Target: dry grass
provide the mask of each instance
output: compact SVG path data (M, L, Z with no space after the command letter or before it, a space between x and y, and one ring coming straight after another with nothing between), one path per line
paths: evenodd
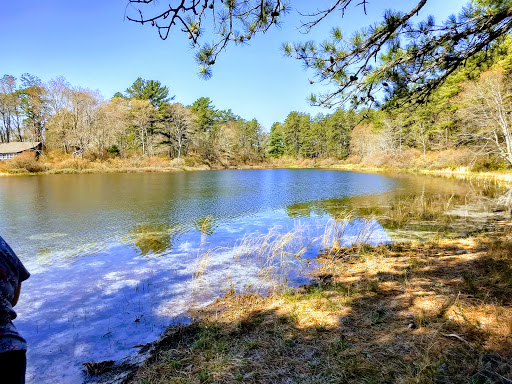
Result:
M326 224L322 235L313 236L307 233L309 229L299 223L283 234L279 228L271 228L267 234L249 234L244 236L234 248L234 257L240 261L247 259L259 262L261 266L259 276L271 282L275 291L281 291L288 286L288 275L291 270L299 271L308 264L303 258L304 254L313 247L320 247L325 250L340 246L345 241L350 241L359 246L369 241L375 226L374 219L358 220L357 224L359 228L356 238L347 238L345 230L349 224L353 223L353 212L347 211L340 214L334 219L329 220Z
M5 175L14 174L45 173L53 174L92 173L139 172L161 172L183 170L200 170L209 169L211 168L199 159L192 157L187 157L179 159L171 159L165 156L142 157L138 152L128 153L123 158L115 157L106 157L103 159L94 159L87 157L75 157L58 150L48 150L41 155L39 161L36 161L32 154L31 159L27 158L28 154L19 155L14 158L7 161L0 162L0 173Z
M214 254L219 251L223 248L215 248L213 249L209 249L205 251L200 250L196 259L194 270L192 277L197 283L201 283L204 276Z
M307 236L303 236L306 228L300 225L297 225L287 232L281 233L278 228L272 228L267 234L250 234L243 237L234 249L234 257L239 260L250 258L257 261L261 264L260 276L274 283L276 291L286 287L287 281L287 277L289 269L301 262L301 257L316 239L306 240Z
M427 170L433 172L452 172L456 173L467 172L482 172L505 171L509 168L503 160L497 157L478 154L466 147L461 147L442 150L424 152L416 148L407 148L400 151L396 150L391 150L373 154L365 157L355 156L351 156L339 163L346 167L355 166L370 169L379 169L396 170L400 169L411 170Z
M26 151L10 159L4 161L0 161L0 172L11 174L36 173L40 172L44 172L46 169L45 165L37 160L35 152L30 151Z
M206 308L192 313L197 321L188 326L171 328L155 346L151 357L129 382L134 383L462 383L506 383L512 381L512 274L512 240L493 241L473 239L435 243L371 247L362 245L337 249L319 256L319 267L314 276L314 282L304 287L265 297L253 294L235 295L231 293Z
M103 173L126 172L164 172L180 170L200 170L229 168L246 169L287 168L329 168L377 172L394 170L417 171L438 175L444 175L468 178L487 178L508 183L512 183L512 174L505 164L498 159L487 156L477 156L466 148L460 148L441 151L428 151L424 156L422 151L415 148L408 148L399 152L391 151L379 153L363 158L359 156L351 156L343 160L335 158L319 158L311 159L295 158L285 155L278 158L267 158L245 164L226 165L211 163L196 156L188 156L177 159L170 159L166 156L142 157L138 151L127 151L122 159L108 154L103 159L89 157L77 158L58 150L49 150L44 152L38 162L26 163L22 164L17 160L10 163L8 161L0 162L0 175L40 173Z

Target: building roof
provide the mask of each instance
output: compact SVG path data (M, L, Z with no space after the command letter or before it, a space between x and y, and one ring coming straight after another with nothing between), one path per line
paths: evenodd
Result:
M12 142L8 143L0 143L0 154L7 153L19 153L24 151L27 150L33 149L40 145L40 142Z

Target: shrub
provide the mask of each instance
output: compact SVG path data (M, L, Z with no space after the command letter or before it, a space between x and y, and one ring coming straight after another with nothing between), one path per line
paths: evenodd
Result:
M350 156L343 160L342 163L345 164L360 164L362 160L361 156L355 155L350 155Z
M54 169L68 169L83 170L89 168L90 164L90 161L86 159L80 158L75 158L69 157L55 164L54 165Z
M398 162L396 160L396 155L390 151L387 152L377 153L363 158L361 164L365 166L371 167L386 168L395 168L399 166Z
M173 167L177 168L181 168L185 166L186 165L186 161L182 158L175 158L171 160L170 165Z
M36 153L32 151L26 151L6 161L2 162L1 166L4 171L11 173L38 172L42 172L46 170L45 166L39 162L36 158Z
M475 158L475 154L467 148L463 147L461 148L454 148L441 151L433 154L433 158L431 168L438 169L442 169L449 168L453 170L462 167L466 167L471 166Z
M115 156L120 156L120 150L118 146L114 144L115 145L111 145L107 150L108 153Z
M485 156L477 159L477 160L471 169L476 172L487 171L501 171L509 169L509 164L499 157L495 156Z
M298 161L297 160L297 165L300 167L310 167L314 166L314 161L313 159L305 158Z
M152 157L146 157L142 159L141 166L147 168L165 168L169 167L170 163L168 156L164 158L155 156L150 156Z

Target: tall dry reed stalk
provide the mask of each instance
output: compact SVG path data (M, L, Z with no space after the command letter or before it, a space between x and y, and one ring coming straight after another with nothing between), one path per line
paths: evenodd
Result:
M342 241L345 236L347 226L353 218L354 216L353 212L346 211L343 212L333 219L331 219L327 222L325 226L324 233L322 236L322 242L323 250L327 250L335 248L339 248L342 244Z
M301 263L301 258L310 247L319 238L310 239L305 234L307 228L300 224L295 226L289 231L284 233L280 233L277 227L272 228L267 234L252 234L246 235L234 249L234 255L237 260L244 258L249 258L254 259L262 263L259 275L269 281L276 282L278 287L286 285L287 278L289 270Z
M198 228L201 232L201 236L200 245L192 277L195 282L200 282L205 275L207 267L210 263L211 259L216 253L224 248L218 247L211 249L206 248L208 235L211 234L212 226L213 228L214 218L211 214L205 217L205 218L198 222Z
M321 234L311 235L307 226L297 223L289 231L282 233L279 227L273 227L266 234L254 233L247 234L233 247L233 257L240 262L249 259L260 264L259 276L272 283L277 290L286 287L291 270L297 271L309 261L302 257L307 251L316 246L321 251L333 254L345 245L360 246L369 242L373 234L376 222L374 218L364 220L356 218L358 231L349 235L346 229L355 222L353 212L347 211L328 221ZM219 247L212 249L203 249L206 244L202 239L196 263L195 270L193 275L194 279L199 280L205 275L207 267L212 257L221 250L226 251L225 247Z

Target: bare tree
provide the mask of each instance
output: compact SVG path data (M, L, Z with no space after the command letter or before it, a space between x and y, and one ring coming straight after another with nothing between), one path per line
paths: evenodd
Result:
M98 110L101 104L101 99L98 92L87 89L79 88L74 89L64 82L59 82L58 86L54 82L48 89L48 104L51 105L52 112L47 124L47 132L48 144L55 146L61 146L67 154L70 152L75 156L81 157L86 150L91 150L90 143L98 142L101 132L98 126Z
M22 114L19 93L16 88L16 78L9 75L4 75L0 80L0 115L1 119L0 124L0 141L9 142L13 139L18 141L22 141Z
M180 158L182 154L186 153L186 150L195 129L196 122L196 118L191 111L178 102L173 104L165 104L162 108L162 117L158 133L162 135L164 138L161 143L169 146L169 156Z
M241 140L241 133L238 125L236 121L227 121L220 125L219 129L219 133L216 139L217 157L225 166L237 161L237 156L239 152Z
M129 120L134 129L140 145L142 148L143 157L151 154L151 134L159 111L147 100L130 99L130 109Z
M379 131L374 128L373 124L359 124L352 130L350 146L350 154L359 156L362 158L393 149L394 144L392 135L386 127Z
M114 98L106 103L101 103L98 113L98 126L102 133L101 136L101 140L97 144L102 156L105 148L110 148L115 145L119 151L126 149L126 136L129 123L129 101L122 98Z
M87 149L92 139L97 132L97 111L100 101L98 93L87 89L81 89L79 88L73 92L70 99L71 103L71 118L72 128L70 132L70 138L74 149L73 156L83 156L84 151Z
M466 132L463 137L467 142L480 146L482 152L496 154L512 166L512 86L506 79L503 68L496 68L489 71L482 73L478 81L468 83L464 85L464 90L460 97L460 106L458 112L461 119L465 124Z

